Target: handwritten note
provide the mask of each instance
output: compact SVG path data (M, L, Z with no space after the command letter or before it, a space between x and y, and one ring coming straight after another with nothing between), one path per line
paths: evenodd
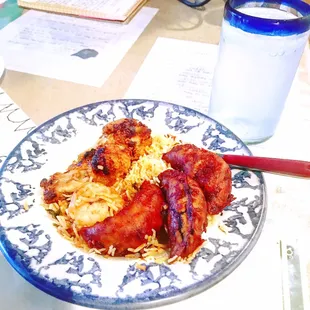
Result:
M101 87L106 80L158 11L159 10L145 7L126 25L92 20L80 19L69 16L65 16L34 11L30 11L0 31L0 54L3 58L7 69L83 84Z
M216 62L218 46L214 45L196 42L186 41L164 38L158 38L150 52L141 67L125 96L127 98L141 98L166 101L194 108L206 113L208 107L211 90L213 73Z

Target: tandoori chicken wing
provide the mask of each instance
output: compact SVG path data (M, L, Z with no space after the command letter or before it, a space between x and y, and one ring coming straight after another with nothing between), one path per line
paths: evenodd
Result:
M84 227L78 232L82 237L90 248L107 249L112 245L116 249L115 256L122 256L128 253L128 248L136 248L145 242L145 235L152 235L152 228L158 233L163 224L161 213L163 207L165 203L161 189L156 185L152 184L145 180L131 202L120 211L112 217L108 217L103 221L96 224L90 227Z
M170 163L173 168L184 172L196 181L203 190L207 203L208 214L212 215L220 213L225 207L229 205L234 198L231 193L232 187L231 170L227 163L219 156L214 153L201 148L199 148L191 144L185 144L181 145L178 145L172 148L169 152L164 154L163 158L166 162Z
M170 256L171 258L175 256L186 257L195 251L203 242L201 235L204 232L207 225L207 209L205 197L198 183L184 173L179 171L170 169L163 172L158 176L168 204L167 217L168 223L167 223L169 243L171 249Z

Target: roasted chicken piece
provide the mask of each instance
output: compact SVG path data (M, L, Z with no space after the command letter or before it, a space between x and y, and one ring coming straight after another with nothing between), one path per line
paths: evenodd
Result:
M163 224L161 213L163 207L165 203L163 195L160 188L156 185L152 184L148 181L144 181L131 202L120 211L112 217L108 217L103 221L98 223L93 226L80 229L79 233L91 249L92 248L104 249L108 250L110 246L116 248L114 256L122 256L128 253L128 248L136 248L145 242L145 235L152 235L152 228L158 233Z
M125 149L120 146L116 144L107 144L97 148L91 160L91 176L93 177L93 181L101 183L107 186L112 186L119 178L124 178L130 169L132 160L129 150Z
M106 138L101 137L96 147L89 150L79 155L78 160L69 166L67 170L63 173L56 173L48 179L43 179L40 184L43 189L44 203L53 203L65 198L65 195L69 195L76 191L87 181L91 178L93 181L101 183L107 186L112 186L117 180L126 176L131 166L131 162L136 160L145 153L145 148L152 144L151 130L139 121L130 119L123 119L107 124L103 129L103 133Z
M231 170L227 163L219 156L214 153L201 148L199 148L191 144L184 144L182 145L178 145L172 148L169 152L164 154L163 158L166 162L170 163L173 168L186 173L190 177L194 179L199 185L203 191L207 202L207 208L208 214L212 215L220 213L225 207L229 205L234 198L231 193L232 187Z
M142 123L134 119L125 118L110 123L106 125L103 129L103 135L107 140L107 144L115 144L123 147L128 150L129 150L132 160L136 160L145 153L145 147L152 145L151 130Z
M184 173L179 171L170 169L163 172L158 176L168 204L168 212L167 223L169 243L171 249L170 256L171 258L175 256L186 257L195 251L203 242L201 235L205 230L207 225L207 209L205 197L198 183Z
M118 178L123 178L129 170L131 165L131 157L126 151L121 149L119 145L105 145L96 149L92 149L79 156L78 162L70 165L67 171L63 173L56 173L49 178L51 179L43 179L40 184L40 185L44 190L43 194L45 203L52 203L62 199L64 194L70 194L76 191L91 178L94 182L98 182L108 186L112 186Z
M64 194L70 194L79 189L89 178L91 170L89 165L96 151L95 149L91 149L82 154L80 154L76 163L71 164L68 168L66 172L62 173L58 172L54 174L48 179L45 178L40 181L40 187L43 188L43 194L44 202L48 204L56 202L60 200L65 199Z

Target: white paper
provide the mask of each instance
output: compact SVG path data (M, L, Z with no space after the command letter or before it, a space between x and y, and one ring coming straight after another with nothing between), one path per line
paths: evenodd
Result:
M30 11L19 18L0 31L0 54L4 59L5 67L10 70L18 71L97 87L101 87L152 19L158 10L153 8L143 7L128 25L123 24L77 18L35 11Z
M25 2L36 2L49 5L59 5L74 9L86 10L91 11L95 11L99 13L103 13L108 15L123 16L127 14L127 12L131 10L139 0L37 0L22 0Z
M213 73L217 58L217 53L218 47L215 45L195 42L164 38L158 38L145 60L131 85L126 93L125 98L137 98L159 100L170 102L197 109L205 113L207 112L211 90Z

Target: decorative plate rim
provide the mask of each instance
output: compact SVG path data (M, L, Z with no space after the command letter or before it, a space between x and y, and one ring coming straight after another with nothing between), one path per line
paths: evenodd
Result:
M75 300L72 294L68 294L68 289L60 289L49 281L39 276L29 273L29 271L15 261L10 254L13 250L10 245L6 247L5 244L10 242L3 233L3 229L0 222L0 249L6 259L13 268L16 271L28 282L40 290L63 301L86 307L104 309L147 309L166 305L178 302L194 296L205 291L217 284L224 279L238 267L250 253L256 244L261 234L266 219L267 209L267 198L265 178L261 172L254 172L262 182L262 206L260 219L249 241L240 252L238 256L231 261L228 266L213 274L211 278L203 280L181 289L176 292L170 292L168 296L160 298L152 297L145 301L141 301L135 302L133 297L119 298L99 297L98 299L99 303L95 305L87 302L87 294L83 302ZM225 128L230 133L236 138L251 157L252 153L246 144L228 128L212 118L203 113L191 108L177 104L158 100L144 99L129 99L114 99L95 102L80 106L61 113L49 119L38 126L29 133L14 147L5 160L0 170L0 178L1 178L5 168L12 156L16 151L27 139L47 125L65 116L87 107L95 107L109 103L117 103L130 102L141 103L146 102L157 103L163 105L180 107L194 112L206 119Z

